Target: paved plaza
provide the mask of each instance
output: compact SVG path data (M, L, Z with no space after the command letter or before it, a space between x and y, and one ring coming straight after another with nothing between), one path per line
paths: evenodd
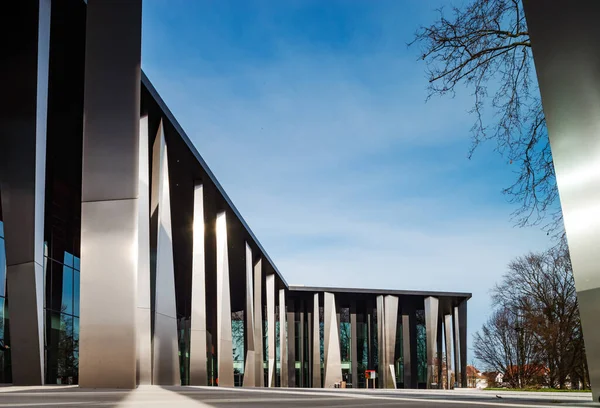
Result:
M74 386L50 386L46 387L0 387L0 407L203 407L207 408L212 407L342 407L346 408L363 407L497 407L566 407L593 406L591 393L546 393L496 392L472 390L441 391L435 390L383 390L301 389L256 389L201 387L163 387L153 386L141 387L133 391L80 389Z

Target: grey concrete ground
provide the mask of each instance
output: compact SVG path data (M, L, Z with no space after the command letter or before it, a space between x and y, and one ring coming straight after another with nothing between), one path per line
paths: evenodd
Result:
M568 407L591 406L591 393L521 393L505 392L499 393L474 390L437 391L425 390L351 390L333 389L325 390L303 389L254 389L203 387L142 387L133 391L79 389L78 387L50 386L46 387L0 387L0 407L176 407L272 407L342 407L346 408L363 407L468 407L472 408L485 407Z

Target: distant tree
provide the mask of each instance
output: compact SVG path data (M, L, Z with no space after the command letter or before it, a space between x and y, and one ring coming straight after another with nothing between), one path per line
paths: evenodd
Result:
M497 151L511 164L516 164L516 177L513 184L503 189L512 202L520 204L513 214L514 221L521 226L542 224L546 231L558 237L563 235L562 213L558 204L558 193L543 109L533 66L530 39L521 0L469 0L459 7L453 7L449 10L439 9L439 16L433 24L419 29L410 45L419 45L421 49L420 59L426 63L429 86L429 97L436 95L454 96L457 90L465 88L471 91L473 96L473 105L470 112L474 117L470 157L482 142L494 141Z
M539 385L561 388L565 388L569 382L571 386L588 388L589 378L571 263L568 249L564 246L516 258L511 262L500 283L493 288L492 295L495 311L480 332L476 333L474 339L475 356L486 365L486 370L503 372L505 381L516 387Z

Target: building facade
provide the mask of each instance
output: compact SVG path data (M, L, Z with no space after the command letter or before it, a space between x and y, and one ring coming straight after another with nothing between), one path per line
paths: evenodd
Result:
M15 4L7 34L14 39L1 56L6 79L2 96L9 102L0 114L0 382L18 385L71 384L97 388L133 388L140 384L303 387L366 386L365 372L376 371L375 387L444 388L466 385L466 334L468 293L421 292L289 286L146 76L141 72L141 0L23 0Z

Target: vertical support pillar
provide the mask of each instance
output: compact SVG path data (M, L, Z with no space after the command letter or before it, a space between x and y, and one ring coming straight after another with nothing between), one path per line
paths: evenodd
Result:
M151 228L151 247L155 254L155 259L153 267L155 280L154 291L153 336L153 384L160 385L180 385L180 377L178 347L178 333L175 294L174 263L172 236L170 196L168 160L162 120L154 143L152 169Z
M150 240L150 171L148 116L140 118L139 157L139 188L138 223L138 258L137 291L137 348L137 383L141 385L147 385L152 383L152 342L151 323L152 319L151 304Z
M412 366L417 364L417 361L412 359L411 341L411 337L416 335L411 326L411 320L414 320L414 313L411 314L407 308L403 306L402 314L403 348L403 356L404 388L414 388L414 381L417 381L412 376Z
M352 301L350 312L351 336L351 379L352 387L357 389L358 385L358 354L357 325L357 308L356 301Z
M194 195L193 226L192 237L193 241L192 266L191 311L190 350L190 385L208 386L207 355L206 286L205 227L204 208L204 187L202 183L196 182L194 189Z
M44 381L44 336L43 331L44 251L43 247L44 233L45 173L49 61L51 0L38 0L11 4L10 18L19 23L6 25L7 31L2 31L3 37L11 39L4 43L2 64L3 74L2 96L5 101L0 116L0 182L6 243L7 287L11 318L10 338L13 385L42 385ZM139 112L135 119L139 120Z
M312 333L313 337L312 342L312 359L313 363L312 378L312 388L322 388L321 379L321 370L320 347L320 322L319 315L320 317L319 294L315 292L313 299L313 310Z
M300 378L298 383L300 387L310 387L311 385L312 368L311 351L310 326L312 323L312 314L306 306L304 300L301 300L300 313L300 332L299 336L300 340L300 363L301 367L300 372ZM306 331L305 328L305 320L306 322ZM305 371L307 372L306 377L305 376Z
M427 389L434 388L433 383L435 382L436 362L437 347L436 347L438 323L438 311L439 299L432 297L428 297L424 299L426 335L427 351Z
M373 309L371 301L366 301L366 308L365 315L367 322L367 341L368 363L368 369L370 370L374 369L373 336L374 332L373 323ZM368 386L368 381L366 385Z
M217 348L218 380L219 386L234 386L232 331L231 316L230 282L229 277L228 238L227 229L226 212L224 211L217 214L216 225L216 230L217 274Z
M438 317L437 323L438 329L437 328L436 361L437 371L436 380L438 389L444 389L443 374L443 360L444 362L443 353L443 322L439 315Z
M444 317L444 327L445 331L444 333L445 349L446 357L445 361L446 365L446 377L447 375L446 388L449 389L453 389L452 374L452 325L452 315L447 313Z
M459 338L460 348L461 382L461 386L466 389L468 385L467 370L467 300L465 300L458 306L459 318Z
M268 350L268 387L275 387L276 342L275 325L275 274L270 274L266 276L267 314Z
M292 300L287 306L287 348L288 352L287 356L288 362L287 372L288 380L288 387L296 387L295 363L296 361L295 333L295 302Z
M264 367L263 344L263 328L264 330L262 311L263 313L262 296L262 259L259 259L257 263L254 266L254 316L255 330L254 334L255 358L255 378L256 386L264 387Z
M138 211L139 151L141 24L142 0L136 0L116 3L98 0L88 0L86 26L82 199L81 258L79 383L81 387L100 388L134 388L136 384L137 337L136 333L137 255Z
M398 296L386 295L384 301L384 317L385 321L384 325L385 337L385 359L386 365L385 369L386 373L386 382L384 385L385 388L397 388L396 381L395 364L395 347L397 326L398 310Z
M339 330L339 325L336 311L335 296L333 293L325 292L324 295L324 383L323 388L333 388L336 383L341 383L342 379L341 358Z
M286 316L287 312L286 307L285 293L285 289L279 289L279 319L280 327L279 331L280 347L280 387L288 387L288 380L287 373L288 369L287 348L287 331Z
M600 51L597 46L600 39L600 27L597 20L600 13L600 3L593 1L563 1L543 2L527 0L523 3L532 45L533 54L549 137L571 259L594 401L598 402L600 398L600 327L597 323L600 306L600 276L598 272L600 233L598 210L600 203L599 187L600 139Z
M385 333L385 319L384 298L383 294L376 297L377 307L377 323L378 369L378 380L379 388L384 388L387 383L387 368L385 348L385 342L386 338Z
M257 372L256 367L255 338L255 326L253 278L253 265L252 251L249 245L246 242L246 252L245 256L246 270L246 299L245 322L246 353L243 383L243 387L256 387L256 376Z
M460 334L459 325L460 327L459 308L454 306L453 311L453 329L454 351L455 387L462 387L462 381L461 356L462 354L461 351Z

